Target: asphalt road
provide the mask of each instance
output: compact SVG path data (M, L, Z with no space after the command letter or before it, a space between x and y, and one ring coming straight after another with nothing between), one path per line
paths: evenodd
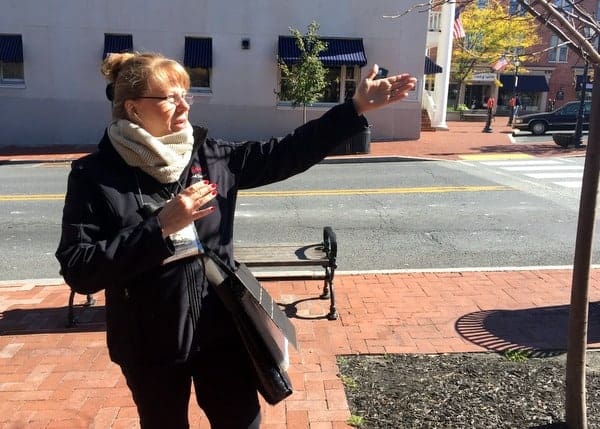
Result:
M333 226L339 239L339 270L348 271L514 266L572 265L579 192L477 162L443 161L409 161L381 163L321 164L300 175L283 182L240 194L234 237L236 243L253 244L319 241L324 226ZM0 166L0 235L0 280L58 278L58 267L53 255L59 236L59 228L68 168L66 164L23 164Z

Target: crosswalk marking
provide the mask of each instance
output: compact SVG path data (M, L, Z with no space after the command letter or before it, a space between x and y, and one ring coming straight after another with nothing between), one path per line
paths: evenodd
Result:
M527 176L532 178L541 179L565 178L578 178L582 177L583 172L568 173L562 172L559 172L555 173L540 173L524 174Z
M571 188L581 188L582 182L580 181L563 181L559 182L553 182L553 183L564 187Z
M584 167L577 161L563 159L559 158L550 159L493 160L480 160L478 164L492 167L505 172L514 173L528 178L542 181L549 180L552 184L567 188L576 189L580 189Z
M528 154L516 152L515 153L483 154L469 154L459 155L460 159L471 161L480 161L494 159L530 159L534 157Z
M549 170L553 171L566 170L570 170L583 171L583 166L554 165L549 166L548 164L544 166L524 166L502 167L503 170L510 171L542 171Z

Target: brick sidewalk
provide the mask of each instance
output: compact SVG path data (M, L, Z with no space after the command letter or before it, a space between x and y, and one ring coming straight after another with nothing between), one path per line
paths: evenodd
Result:
M571 278L570 270L544 270L539 271L455 272L348 275L336 276L336 295L340 318L334 322L322 318L328 309L328 302L317 298L322 286L320 281L291 281L265 282L265 286L292 316L298 335L300 350L292 352L291 374L296 392L283 403L273 407L264 405L263 429L329 429L350 428L345 423L350 414L336 363L336 355L362 353L427 353L500 351L510 348L543 349L565 349ZM109 361L105 341L103 318L103 294L97 294L98 305L82 314L82 324L75 329L65 329L68 288L64 285L37 285L33 282L3 282L0 287L0 424L6 428L138 428L136 412L118 367ZM600 348L600 270L593 270L591 275L589 347ZM208 428L207 420L193 403L189 408L193 428Z
M547 141L533 144L512 144L510 138L512 129L505 124L506 118L500 117L492 124L493 133L483 133L484 122L454 121L447 122L448 131L421 132L419 140L391 141L375 141L370 144L370 153L365 155L345 155L341 157L363 158L392 156L397 157L436 159L460 159L462 155L484 154L489 155L504 155L517 152L537 156L554 156L585 155L585 148L572 148L565 149L558 146L552 141L551 135L547 135ZM94 150L94 146L69 147L63 146L31 147L27 148L9 147L0 147L0 164L8 162L65 161L76 159Z

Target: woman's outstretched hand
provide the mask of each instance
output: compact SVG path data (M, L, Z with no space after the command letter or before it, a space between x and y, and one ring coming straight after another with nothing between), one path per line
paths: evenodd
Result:
M360 83L353 97L354 106L359 115L367 112L401 100L407 96L409 91L414 89L417 79L409 74L400 74L380 79L375 80L379 67L375 64L371 69L368 74Z

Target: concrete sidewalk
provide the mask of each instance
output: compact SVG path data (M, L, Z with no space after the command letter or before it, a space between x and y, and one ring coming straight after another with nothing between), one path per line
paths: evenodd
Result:
M566 333L572 272L566 269L479 271L475 270L383 273L335 275L336 302L340 316L336 321L327 321L328 301L317 298L323 285L320 281L290 281L264 282L265 286L279 303L285 307L297 329L300 349L292 352L291 374L296 392L287 400L274 407L263 404L263 429L329 429L350 428L346 423L350 413L336 362L336 355L363 353L438 353L497 351L509 349L562 350L566 349ZM105 343L103 293L96 294L97 305L80 313L82 323L74 328L65 328L69 288L60 281L33 281L0 282L0 428L138 428L136 411L118 367L110 362ZM530 156L583 155L585 149L562 149L551 142L533 145L513 145L507 128L493 124L494 133L481 133L482 123L449 123L450 131L424 132L419 141L372 142L370 154L353 157L375 160L385 158L459 159L474 156L513 156L523 154ZM592 270L588 340L590 348L600 348L600 270ZM67 161L85 154L66 149L62 151L39 150L35 153L3 153L0 164L12 162ZM209 428L206 419L192 401L189 412L193 428Z

